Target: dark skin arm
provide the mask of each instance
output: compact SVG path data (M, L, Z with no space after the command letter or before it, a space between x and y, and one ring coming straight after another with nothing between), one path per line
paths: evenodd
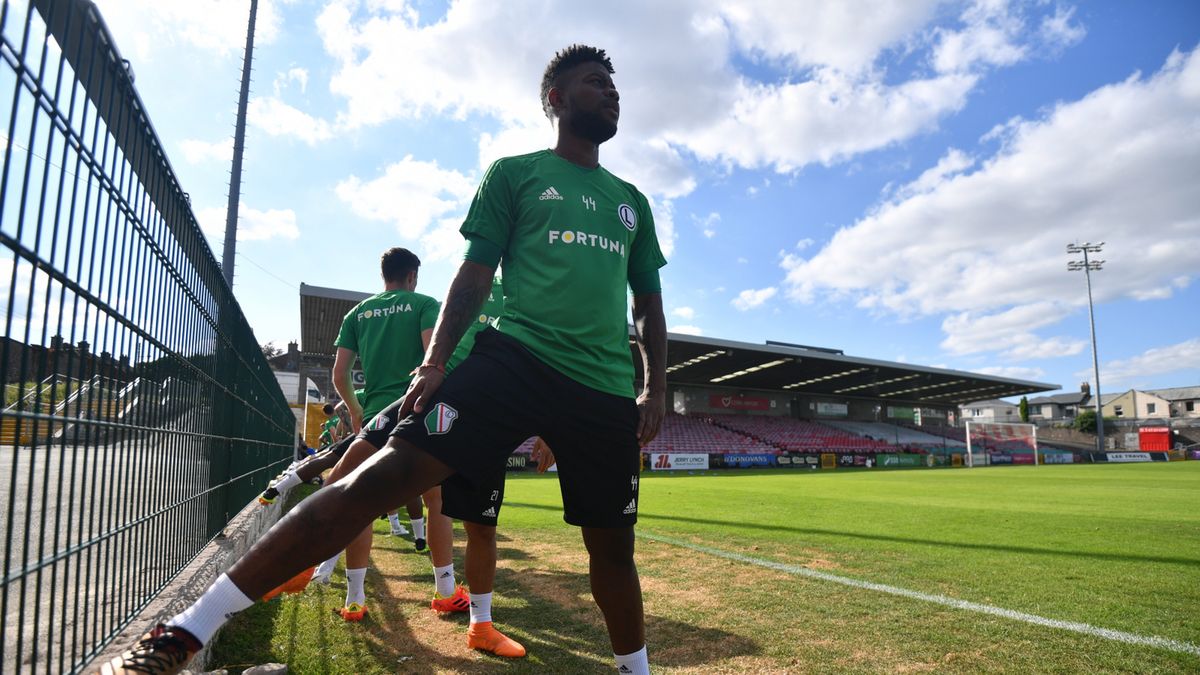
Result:
M666 410L665 364L667 352L667 336L661 293L634 295L632 311L636 342L641 353L644 368L643 377L644 387L637 399L639 422L637 432L639 443L644 447L658 435Z
M441 385L445 377L444 366L472 322L476 321L480 310L491 291L495 268L469 261L464 261L452 281L433 331L433 338L427 350L423 365L419 368L405 396L398 415L401 420L411 412L420 413L424 411L431 397Z

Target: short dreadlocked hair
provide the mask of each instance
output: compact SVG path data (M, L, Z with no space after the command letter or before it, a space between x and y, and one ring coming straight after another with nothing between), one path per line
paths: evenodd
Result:
M541 100L544 112L552 121L555 117L553 109L549 101L549 92L551 88L559 85L559 79L561 75L575 66L589 62L595 62L603 65L609 74L614 74L614 70L611 61L604 50L581 44L574 44L556 53L547 66L544 72L541 83Z

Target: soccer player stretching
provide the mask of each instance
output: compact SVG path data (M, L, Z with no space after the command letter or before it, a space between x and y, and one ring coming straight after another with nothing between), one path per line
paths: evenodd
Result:
M457 473L477 483L504 465L511 451L528 436L541 436L556 454L567 522L580 526L588 556L592 594L605 619L619 673L648 673L641 591L634 556L640 448L656 436L665 413L666 334L658 270L664 264L647 201L637 189L599 166L599 146L616 134L620 101L605 52L576 44L557 54L543 74L542 106L559 127L555 149L497 160L485 175L462 228L469 250L449 289L428 350L399 412L402 420L384 447L343 480L321 490L282 519L188 610L156 628L110 665L117 672L177 673L224 622L268 590L343 547L376 517ZM505 306L496 328L480 331L473 351L448 379L443 366L489 294L496 265L502 266ZM632 289L635 336L644 361L643 390L635 398L633 366L628 351L626 288Z

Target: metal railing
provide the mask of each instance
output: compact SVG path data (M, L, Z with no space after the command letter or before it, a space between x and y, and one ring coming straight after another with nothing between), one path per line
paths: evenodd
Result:
M0 565L1 672L76 672L97 655L292 457L295 436L293 416L203 236L123 62L94 5L86 0L0 0L0 128L4 164L0 171L0 300L6 304L0 346L0 390L12 405L0 410Z

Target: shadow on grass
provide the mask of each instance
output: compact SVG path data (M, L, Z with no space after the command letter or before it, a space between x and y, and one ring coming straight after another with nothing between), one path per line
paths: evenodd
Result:
M524 601L517 607L505 606L494 610L493 617L503 629L509 629L525 643L529 653L555 672L611 671L613 667L610 643L602 614L591 597L590 582L587 574L549 569L527 569L519 571L498 569L496 584L497 591ZM701 627L648 613L646 617L646 633L652 662L657 666L688 667L711 663L713 659L756 654L761 650L752 640L723 630Z
M1154 556L1099 552L1079 551L991 544L944 541L842 531L826 529L762 524L746 521L730 521L638 512L639 521L665 521L730 528L740 530L756 530L839 537L853 539L923 545L950 548L993 551L1062 557L1074 557L1119 562L1148 562L1174 564L1200 567L1200 559L1169 556ZM561 507L506 501L506 505L542 510L561 511Z

